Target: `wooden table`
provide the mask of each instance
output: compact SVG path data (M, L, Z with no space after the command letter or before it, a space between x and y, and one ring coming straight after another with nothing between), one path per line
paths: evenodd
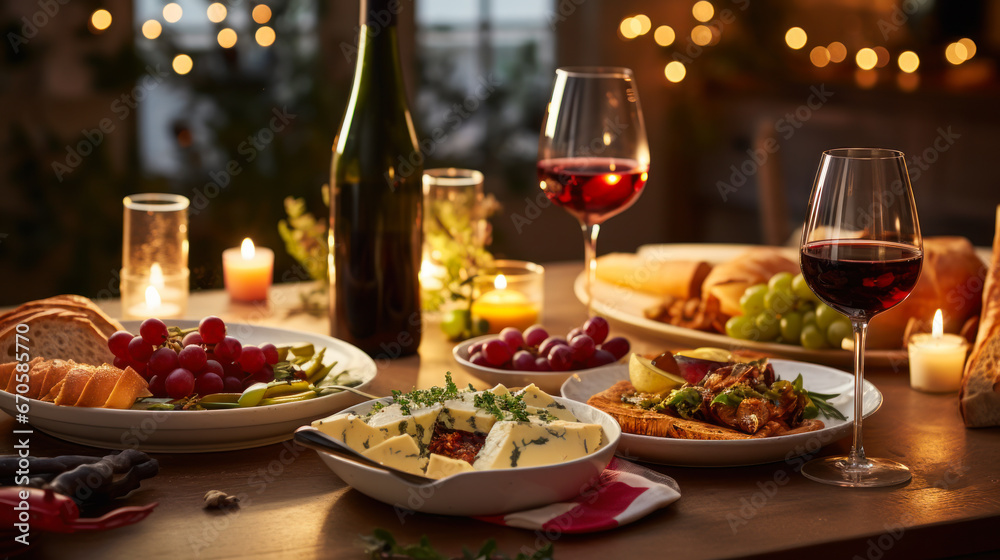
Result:
M912 467L914 479L904 486L884 489L846 489L810 482L795 471L799 461L738 468L682 468L653 466L677 480L684 495L678 502L634 524L610 532L588 535L544 534L496 526L471 519L417 514L401 517L392 508L345 486L312 452L285 443L241 451L200 454L157 454L162 470L128 498L130 504L160 503L152 515L142 523L102 533L40 536L36 554L49 558L361 558L358 538L378 527L389 529L401 542L410 543L427 534L440 551L460 556L462 546L475 549L492 537L508 555L552 541L558 558L668 557L688 559L725 557L858 558L862 559L937 557L978 553L975 558L997 557L996 529L1000 526L1000 429L965 430L960 420L956 395L929 395L910 390L906 373L875 369L868 376L886 396L881 410L865 423L865 445L870 455L897 459ZM424 334L420 355L398 360L380 370L373 392L386 395L389 389L440 384L446 371L452 371L459 385L475 380L459 368L450 355L451 345L432 323ZM276 287L269 306L235 305L221 291L191 294L191 317L216 314L223 318L328 333L327 320L301 315L287 317L287 309L296 304L298 286ZM545 323L552 332L565 332L585 320L585 311L569 289L581 268L576 263L547 266ZM71 444L36 432L31 442L33 455L103 454L102 450ZM250 496L234 514L210 513L201 508L203 494L212 488ZM636 352L656 352L669 345L656 337L615 324L612 331L628 335ZM13 452L13 420L3 414L0 427L4 453ZM848 451L849 437L822 449L822 455Z

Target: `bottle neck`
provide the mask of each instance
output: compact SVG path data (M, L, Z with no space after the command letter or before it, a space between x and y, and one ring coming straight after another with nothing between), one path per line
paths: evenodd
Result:
M360 5L360 24L375 27L395 27L398 19L398 15L402 8L402 0L361 0Z

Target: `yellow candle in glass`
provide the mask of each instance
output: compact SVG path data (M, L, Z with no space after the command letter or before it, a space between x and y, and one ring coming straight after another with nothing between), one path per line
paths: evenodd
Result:
M266 300L272 282L274 254L272 250L265 248L255 248L253 242L247 237L239 248L226 249L223 253L223 267L225 287L233 300L252 301Z
M932 334L917 334L912 336L908 343L908 350L911 388L929 392L952 392L960 389L967 351L967 341L961 336L943 333L943 318L940 308L934 316Z
M499 333L504 327L513 327L522 330L538 322L539 314L539 306L531 301L525 294L508 288L506 279L503 274L499 274L494 281L494 290L484 293L473 302L471 313L474 319L486 319L489 323L489 333L494 334Z

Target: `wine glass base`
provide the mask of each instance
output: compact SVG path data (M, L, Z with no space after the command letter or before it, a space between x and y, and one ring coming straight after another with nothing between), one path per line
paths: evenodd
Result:
M819 483L848 487L885 487L904 483L910 480L912 475L908 467L900 463L886 459L867 459L862 465L848 468L849 461L847 456L834 456L815 459L802 466L801 473L806 477Z

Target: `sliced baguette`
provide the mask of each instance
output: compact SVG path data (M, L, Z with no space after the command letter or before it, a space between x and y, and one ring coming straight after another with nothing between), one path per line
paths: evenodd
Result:
M104 403L102 408L125 409L131 408L137 398L152 396L152 393L148 389L148 383L134 370L129 366L117 377L117 382ZM117 368L112 368L118 371Z
M82 364L70 369L63 381L61 390L54 400L54 404L62 406L74 406L83 394L87 386L92 380L92 366Z
M49 358L57 358L95 365L113 362L114 357L107 346L107 337L90 321L83 316L60 309L55 309L40 312L23 320L29 327L28 333L31 355ZM0 333L0 361L13 361L16 347L16 324Z
M121 376L122 370L106 364L104 364L96 368L90 369L90 380L83 392L74 404L74 406L83 407L102 407L107 400Z
M984 283L982 309L977 337L966 366L960 392L960 411L967 427L983 427L1000 425L1000 205L997 209L996 230L993 247L992 262Z

